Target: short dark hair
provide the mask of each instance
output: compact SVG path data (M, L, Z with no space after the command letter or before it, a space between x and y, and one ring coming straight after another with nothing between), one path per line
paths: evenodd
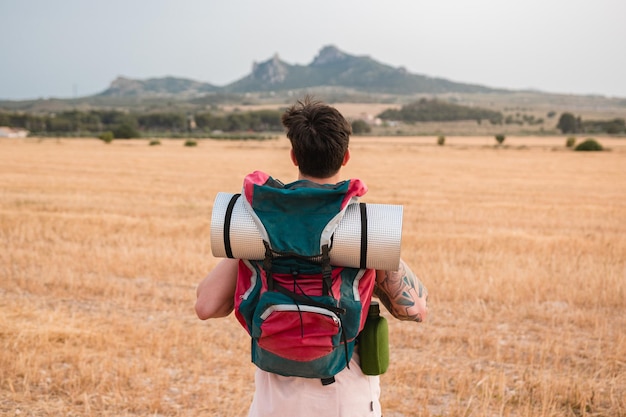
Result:
M290 141L300 172L305 175L317 178L327 178L337 173L341 167L349 144L349 137L352 132L351 125L341 114L338 110L319 101L313 100L310 96L306 96L303 100L299 100L282 115L282 124L287 130L287 136Z

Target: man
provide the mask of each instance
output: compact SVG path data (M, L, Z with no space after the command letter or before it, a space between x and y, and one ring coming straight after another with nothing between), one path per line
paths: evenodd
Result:
M358 346L349 365L335 376L334 383L323 385L319 380L274 374L257 368L255 376L255 394L249 413L249 417L270 416L381 416L379 376L364 375L358 365ZM350 158L348 146L351 127L348 121L334 108L306 97L287 110L281 118L292 146L290 154L292 162L298 167L298 180L322 185L339 183L341 179L341 168L347 164ZM425 319L428 311L426 303L428 293L421 283L404 262L400 261L399 269L395 271L375 271L374 293L396 319L420 322ZM196 312L200 320L228 316L235 307L234 295L240 270L245 267L237 259L223 259L199 285L197 291Z

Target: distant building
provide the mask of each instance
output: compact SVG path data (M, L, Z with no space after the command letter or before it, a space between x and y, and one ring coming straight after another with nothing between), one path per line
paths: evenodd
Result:
M28 136L29 132L28 130L18 128L14 128L5 126L0 126L0 138L24 138Z
M377 126L381 126L383 121L379 118L372 115L368 113L363 112L360 116L361 120L364 120L367 124Z

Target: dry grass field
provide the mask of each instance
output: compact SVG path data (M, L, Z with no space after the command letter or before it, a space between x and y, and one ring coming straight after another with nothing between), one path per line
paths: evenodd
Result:
M352 160L344 172L346 177L360 177L371 187L365 201L404 205L403 256L430 290L430 318L421 325L390 319L391 367L381 378L383 408L385 417L416 416L626 416L626 139L598 138L611 152L573 152L564 148L565 138L507 137L504 147L495 147L493 137L447 137L445 146L436 146L434 138L353 138ZM249 360L249 338L233 317L203 322L195 318L195 286L218 261L211 254L209 240L211 206L217 191L238 192L244 174L259 168L287 182L295 179L285 138L264 142L200 141L196 148L183 147L182 141L164 140L162 145L149 147L146 140L116 141L108 145L94 139L0 140L0 415L14 416L245 416L253 393L253 366Z

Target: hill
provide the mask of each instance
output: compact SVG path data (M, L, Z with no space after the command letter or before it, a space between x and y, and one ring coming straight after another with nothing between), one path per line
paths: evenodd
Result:
M118 78L104 91L96 96L101 97L150 97L161 96L198 97L211 92L240 94L322 88L329 87L358 91L362 93L407 95L422 93L434 94L451 93L484 93L505 91L481 86L450 81L442 78L435 78L410 73L403 68L395 68L377 61L367 56L356 56L345 53L334 46L330 45L322 48L318 54L309 65L294 65L281 60L278 54L261 63L254 63L250 74L230 84L220 87L211 84L180 78L169 77L144 80L135 80L123 77Z
M48 114L74 110L85 111L105 109L139 112L168 112L175 111L190 112L256 106L271 106L279 108L308 93L330 103L368 103L372 105L386 104L397 107L424 98L435 98L452 103L486 108L497 111L534 111L538 114L571 112L586 118L607 118L624 117L626 99L597 96L554 94L537 91L504 90L411 73L401 67L396 68L382 63L368 56L355 56L342 51L333 45L323 47L308 65L298 65L285 62L277 54L265 61L253 64L250 74L228 85L220 86L184 78L172 77L152 78L143 80L118 77L102 92L95 95L70 99L47 99L16 101L0 101L0 110L39 114Z
M146 80L136 80L123 77L119 77L111 83L108 89L97 95L101 97L113 97L128 96L132 97L147 96L162 96L160 97L174 96L193 97L211 92L217 91L218 87L209 84L182 78L171 77L159 78L154 78Z
M395 68L381 63L367 56L354 56L346 53L333 46L325 46L308 66L291 65L281 60L278 55L264 62L254 65L251 74L235 82L224 87L225 91L237 93L327 87L339 87L377 94L390 94L407 95L421 93L437 94L446 93L480 93L502 91L482 86L455 82L440 78L434 78L410 73L404 68Z

